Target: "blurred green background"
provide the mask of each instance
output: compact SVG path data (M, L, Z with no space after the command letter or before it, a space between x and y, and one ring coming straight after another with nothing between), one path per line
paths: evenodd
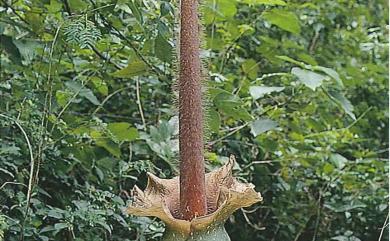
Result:
M225 225L233 241L365 241L388 240L388 30L388 1L316 0L311 1L253 0L203 0L204 46L205 86L208 90L205 108L207 115L206 165L209 171L224 164L230 154L236 155L237 163L234 172L240 180L254 183L264 197L264 202L236 212ZM178 1L131 0L0 0L1 79L0 90L0 240L79 241L159 240L165 227L156 219L134 217L123 214L123 209L130 200L129 191L135 184L145 188L147 171L167 179L177 174L178 126L175 104L176 94L172 90L176 77L177 19Z

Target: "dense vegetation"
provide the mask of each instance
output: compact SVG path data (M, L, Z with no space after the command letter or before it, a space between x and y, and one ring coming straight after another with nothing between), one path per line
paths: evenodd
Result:
M233 240L261 241L308 240L364 241L387 240L388 204L388 1L315 0L311 1L253 0L203 0L205 85L209 92L205 106L208 114L206 165L209 171L226 162L230 154L236 155L235 175L241 180L254 183L265 199L263 203L234 213L226 227ZM176 95L172 88L176 79L177 15L177 1L163 0L29 0L1 0L0 37L1 42L0 127L0 240L75 240L79 241L120 240L158 240L165 228L158 220L128 216L123 211L130 199L129 191L136 184L144 188L147 171L169 178L177 174L178 128L177 124Z

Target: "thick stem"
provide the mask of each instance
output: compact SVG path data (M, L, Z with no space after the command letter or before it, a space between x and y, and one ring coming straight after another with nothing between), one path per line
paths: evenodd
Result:
M200 30L198 12L198 0L181 0L180 31L179 94L179 120L180 176L180 208L183 219L188 220L205 215L207 212L205 176L203 150L203 120L201 70L200 47Z

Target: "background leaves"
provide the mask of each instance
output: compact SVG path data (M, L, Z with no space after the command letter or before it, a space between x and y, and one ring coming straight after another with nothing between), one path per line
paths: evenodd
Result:
M351 1L207 0L201 5L204 28L203 50L205 77L206 165L209 171L224 164L230 154L236 155L235 175L244 181L253 182L264 197L264 203L236 212L226 225L232 240L263 241L378 240L388 214L388 111L385 107L388 103L388 4L384 1ZM0 93L0 240L68 240L87 241L160 240L165 227L159 220L129 216L122 211L131 200L129 191L136 184L143 188L146 184L146 172L151 172L165 179L177 175L178 159L178 128L175 86L177 71L175 55L177 44L177 1L77 0L14 1L4 0L0 9L1 72ZM30 148L33 154L34 165L31 170ZM25 131L31 145L27 144L21 128ZM26 196L31 179L31 197ZM384 234L380 240L389 240Z

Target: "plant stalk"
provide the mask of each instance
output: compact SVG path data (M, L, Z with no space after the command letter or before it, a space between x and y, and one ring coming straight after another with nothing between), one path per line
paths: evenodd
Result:
M186 220L191 220L195 217L204 216L207 212L204 159L203 124L202 85L200 50L200 31L198 11L198 0L181 0L180 23L180 45L179 68L179 137L180 163L180 207L182 218Z

